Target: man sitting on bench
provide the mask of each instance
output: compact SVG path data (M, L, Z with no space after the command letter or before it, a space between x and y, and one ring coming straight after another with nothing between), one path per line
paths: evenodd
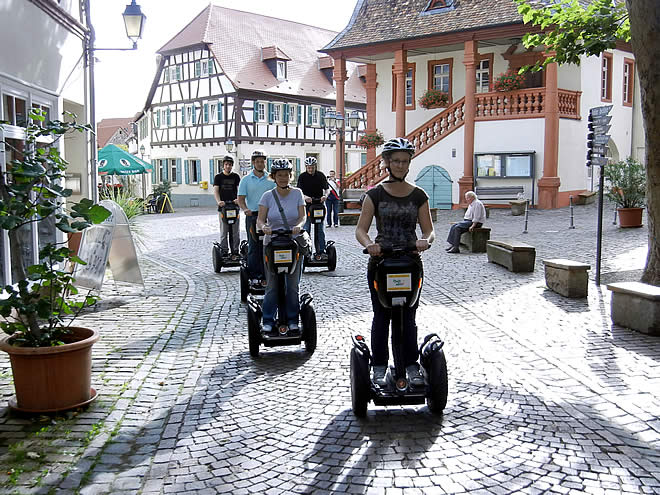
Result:
M465 199L468 205L467 209L464 216L464 220L451 226L448 236L447 241L450 245L445 250L450 253L460 253L459 247L461 235L468 231L472 232L476 228L480 228L486 220L486 213L484 205L473 191L469 191L465 193Z

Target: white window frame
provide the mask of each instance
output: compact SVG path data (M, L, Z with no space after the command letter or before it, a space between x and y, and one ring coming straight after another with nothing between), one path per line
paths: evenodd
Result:
M609 73L611 70L610 66L613 59L613 57L609 57L603 56L601 63L601 100L607 100L611 99L611 94L609 85L610 83Z
M433 70L432 78L433 88L445 92L448 96L451 91L451 63L440 63L432 66ZM446 67L448 70L448 72L439 75L435 73L435 67ZM436 80L440 80L440 86L436 85ZM446 82L447 90L444 89L444 82Z
M413 69L412 67L407 70L404 78L405 94L405 106L408 107L412 106L414 102L414 90L415 92L414 83L414 78Z
M202 179L201 159L197 158L188 158L188 172L189 184L199 184ZM198 164L199 168L198 180L194 181L193 166L194 161Z
M204 77L208 77L209 73L209 65L210 59L203 59L201 62L201 76Z
M320 117L320 106L311 105L311 109L311 119L310 119L312 128L313 127L319 127L321 126Z
M283 107L282 103L273 103L273 119L272 123L275 124L279 124L283 123Z
M289 113L289 117L287 123L289 125L297 125L297 117L298 105L296 104L288 104Z
M209 123L217 123L219 122L218 118L218 114L219 106L217 101L212 101L208 103L209 105Z
M490 67L484 69L483 66L484 62L490 64L490 58L485 58L481 60L477 66L476 71L476 93L483 93L490 92L490 87L491 83L490 78ZM486 74L487 82L484 87L482 74Z
M266 102L258 101L257 104L257 122L260 123L267 122L267 104Z
M176 175L177 173L177 166L176 159L172 158L173 159L168 159L169 161L169 167L168 180L173 186L178 184Z
M186 104L184 108L185 115L184 120L184 125L189 126L195 125L194 124L193 119L193 109L194 105L192 104Z
M277 76L276 76L278 80L286 80L287 76L287 72L286 61L282 60L276 60L276 72Z

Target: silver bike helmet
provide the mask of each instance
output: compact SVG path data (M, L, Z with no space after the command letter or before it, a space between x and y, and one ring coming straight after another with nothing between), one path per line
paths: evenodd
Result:
M306 158L304 163L306 167L307 166L317 166L317 159L313 157L309 156L311 157Z
M225 155L222 160L224 164L224 162L229 162L233 164L234 162L234 161L233 157L229 155Z
M291 162L287 159L282 158L278 159L275 159L272 163L270 169L271 173L273 173L280 170L285 170L292 171L293 168Z
M412 158L415 152L415 148L413 144L407 139L402 137L397 137L389 140L385 143L382 152L383 155L388 155L394 152L403 151L409 153Z

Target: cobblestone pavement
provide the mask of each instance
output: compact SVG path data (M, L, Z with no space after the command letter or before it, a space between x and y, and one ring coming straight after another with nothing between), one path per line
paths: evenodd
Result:
M354 239L354 227L331 229L326 236L337 241L339 264L335 273L311 270L304 274L302 290L313 294L319 329L318 349L310 357L302 347L263 348L260 359L249 357L245 306L240 303L236 269L213 273L210 252L217 228L214 211L192 208L168 215L147 215L138 220L145 289L105 282L102 302L79 323L102 330L102 339L94 346L93 383L101 395L86 411L28 419L8 412L6 402L13 392L7 357L0 355L0 493L145 493L287 493L460 494L556 493L625 494L660 493L660 340L610 324L608 290L594 284L597 205L575 208L575 229L569 229L569 209L530 212L527 235L522 233L525 217L512 217L508 210L491 210L492 238L516 238L537 247L536 270L529 274L514 274L488 262L485 254L448 254L441 248L450 222L460 218L459 211L442 211L435 225L439 241L424 257L426 279L418 319L420 338L434 330L446 341L450 389L444 416L433 416L426 407L370 407L367 419L355 419L350 408L349 362L350 336L360 331L368 337L371 315L365 272L366 259ZM646 253L647 229L622 230L612 225L613 209L605 210L602 282L639 279ZM559 256L592 264L588 299L571 301L545 289L542 260Z

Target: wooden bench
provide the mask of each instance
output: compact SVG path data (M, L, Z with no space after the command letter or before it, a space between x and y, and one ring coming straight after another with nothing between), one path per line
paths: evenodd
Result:
M519 195L524 192L524 186L513 186L481 187L477 186L474 191L480 200L490 199L495 200L513 200L518 199Z
M586 191L579 193L575 198L575 195L573 199L575 205L583 205L590 204L594 202L597 196L597 191Z
M612 292L611 305L611 321L618 325L651 335L660 335L660 287L638 282L621 282L607 285L607 289Z
M481 228L474 228L472 232L468 231L462 234L459 243L465 245L470 252L477 253L481 253L486 252L487 246L487 242L490 238L491 229L489 228L479 227Z
M360 212L343 212L339 214L339 225L357 225L360 216Z
M590 265L566 259L550 259L543 261L545 266L545 278L547 287L551 290L565 297L574 298L586 298L588 294L588 272Z
M515 240L487 240L487 251L488 261L505 267L512 272L533 272L535 260L535 247Z

